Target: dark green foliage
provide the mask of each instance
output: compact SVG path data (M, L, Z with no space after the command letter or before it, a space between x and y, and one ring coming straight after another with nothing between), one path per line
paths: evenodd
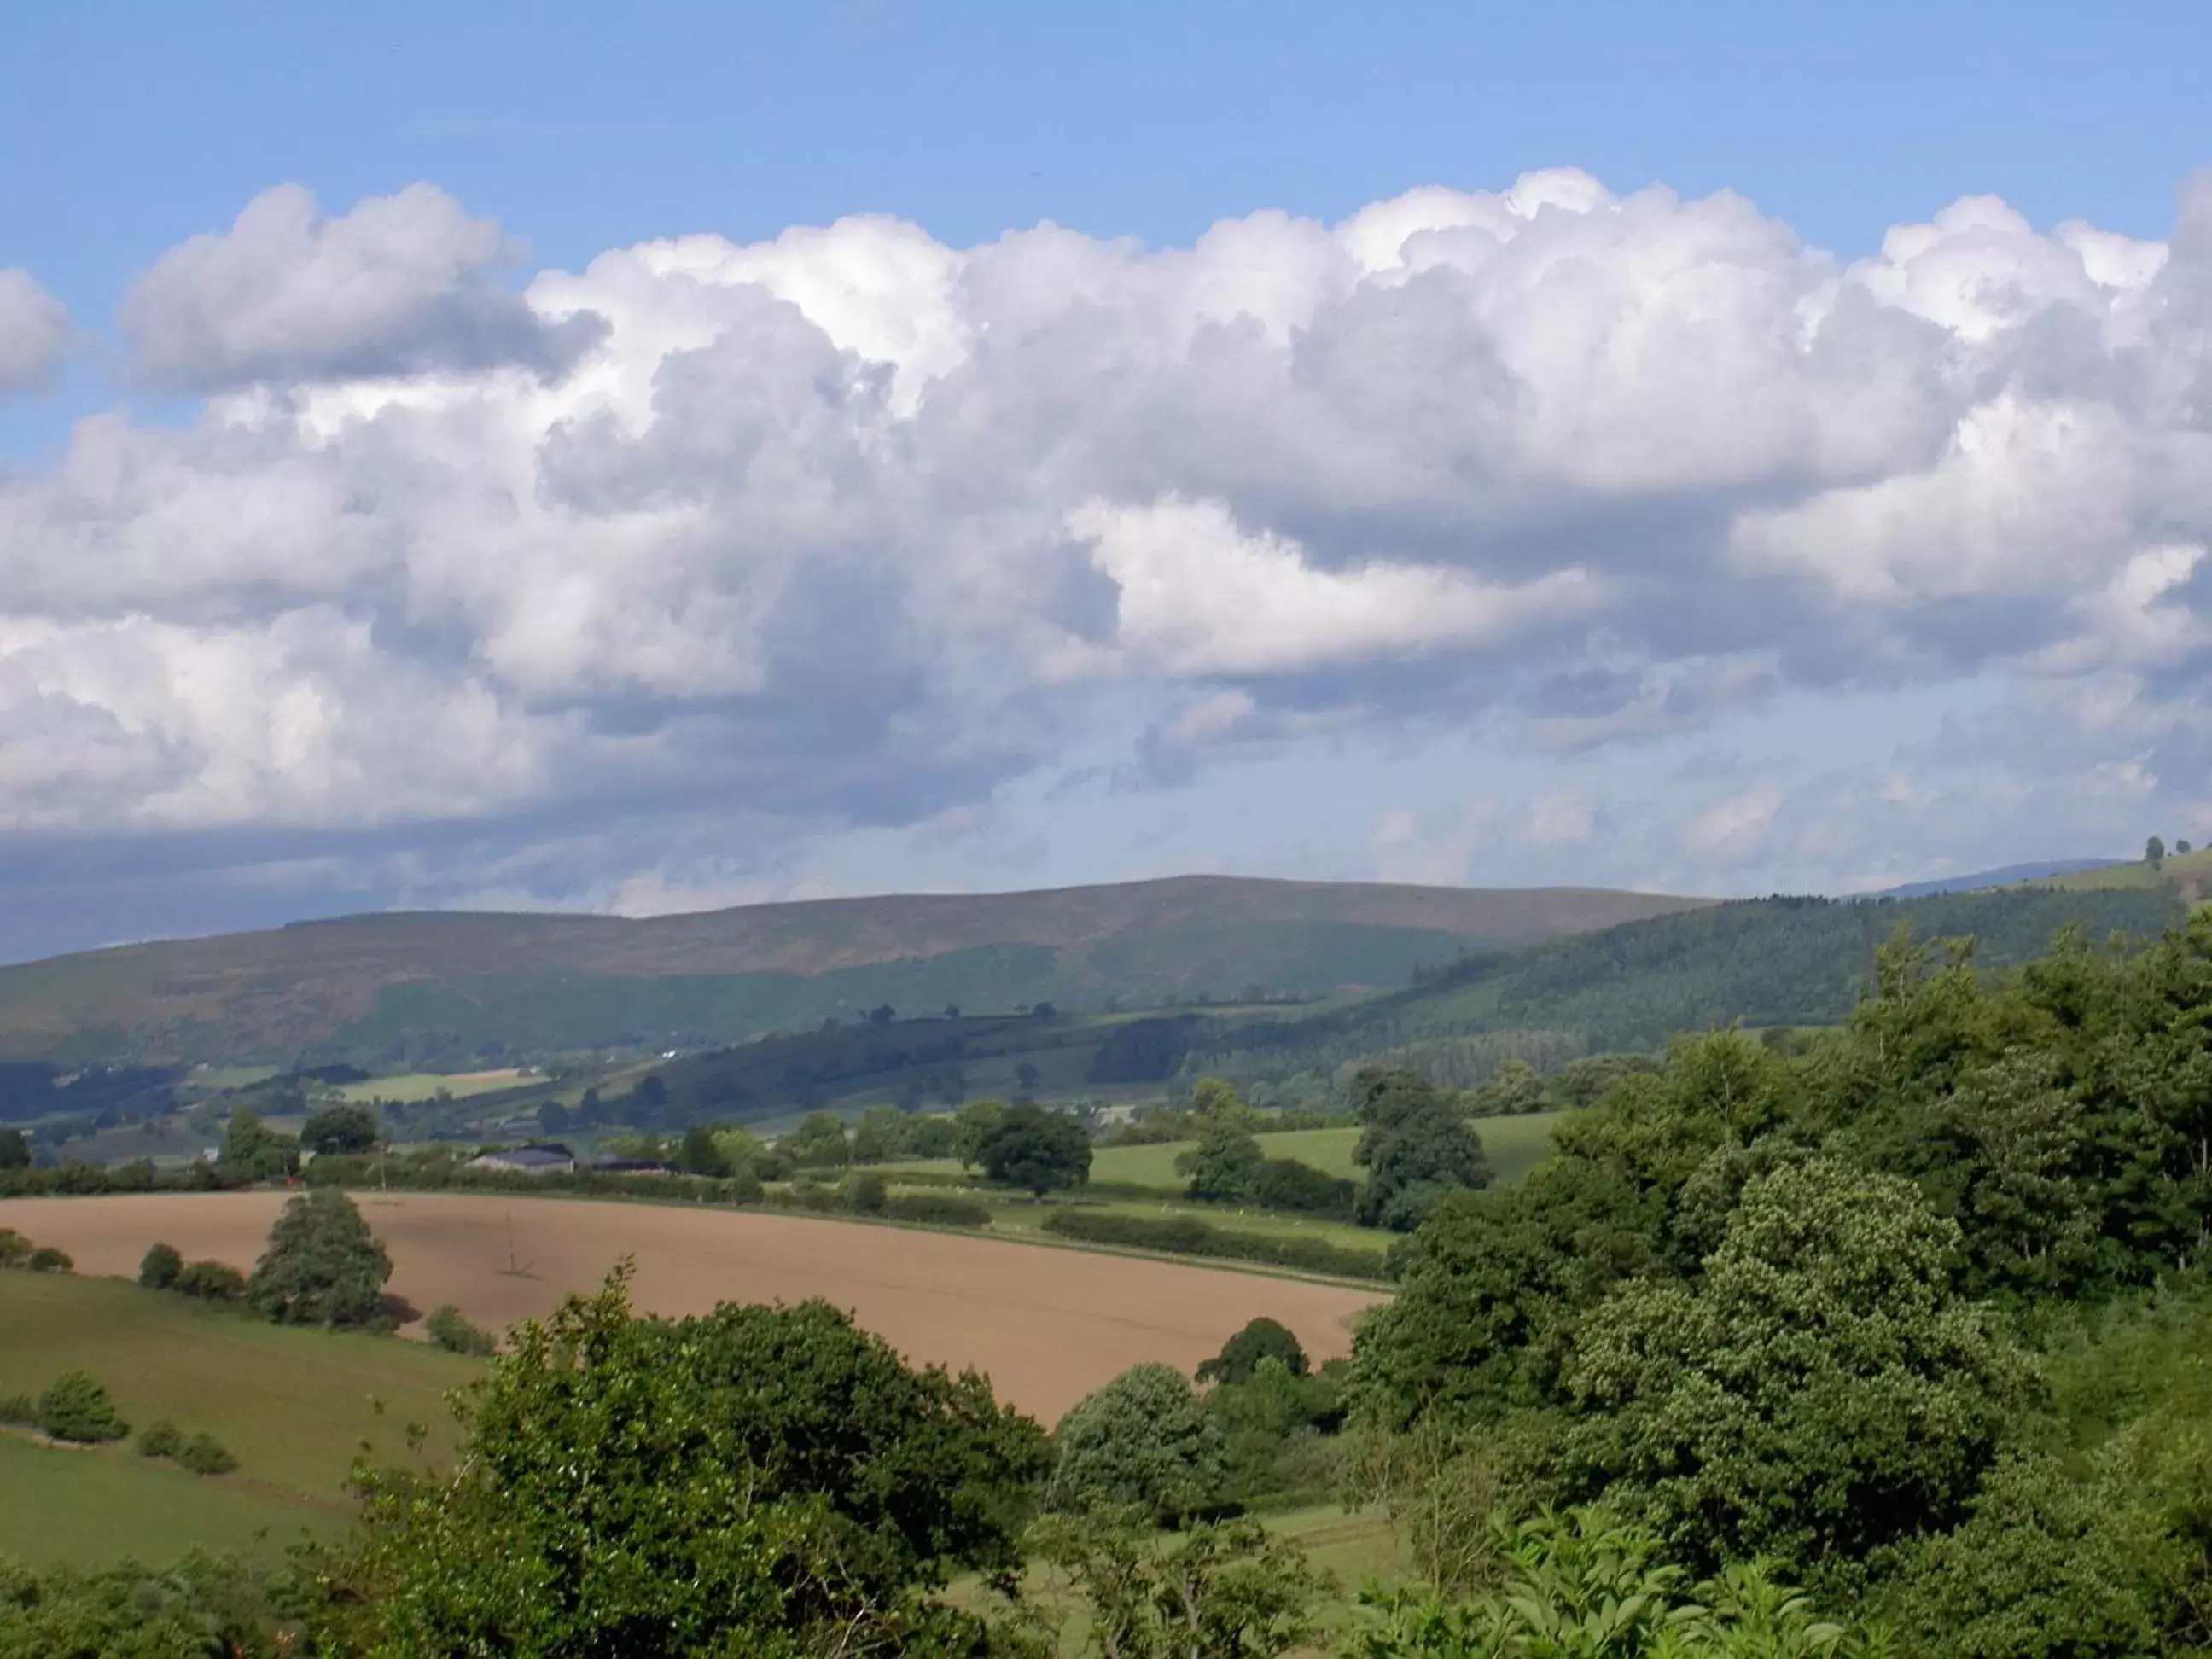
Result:
M1089 1070L1090 1081L1099 1083L1122 1083L1160 1080L1173 1076L1188 1052L1200 1022L1196 1015L1135 1019L1115 1026L1094 1054Z
M227 1263L209 1260L187 1264L179 1272L172 1288L185 1296L216 1303L236 1303L245 1300L248 1288L246 1276Z
M318 1561L310 1626L333 1650L426 1658L461 1653L783 1656L817 1652L966 1653L979 1630L935 1595L954 1573L1010 1570L1028 1490L1046 1468L1047 1443L1034 1425L997 1406L982 1378L907 1370L892 1350L819 1301L787 1308L722 1308L705 1318L665 1322L632 1317L620 1273L596 1298L568 1301L549 1322L516 1327L512 1352L492 1362L482 1389L458 1400L465 1455L444 1474L376 1474L366 1481L364 1516L347 1544Z
M693 1125L685 1131L674 1161L678 1168L689 1174L711 1179L727 1178L732 1172L731 1161L718 1144L712 1129L704 1125Z
M1199 1382L1236 1384L1249 1382L1262 1360L1273 1358L1280 1364L1291 1377L1304 1377L1309 1369L1308 1358L1295 1334L1274 1320L1262 1316L1253 1319L1228 1340L1218 1355L1199 1365L1196 1374Z
M1355 1083L1355 1097L1365 1125L1353 1158L1370 1171L1358 1199L1354 1214L1360 1224L1400 1232L1412 1231L1450 1192L1479 1189L1490 1184L1491 1170L1479 1138L1456 1101L1417 1073L1375 1071L1362 1073Z
M0 1423L15 1426L34 1426L38 1419L38 1401L33 1396L22 1394L0 1396Z
M31 1240L19 1231L10 1228L0 1227L0 1269L21 1268L27 1263L35 1247Z
M184 1435L174 1422L163 1418L149 1425L141 1431L137 1439L137 1449L140 1455L148 1457L176 1458L185 1443Z
M835 1115L824 1111L810 1114L796 1129L779 1140L779 1147L790 1155L799 1168L809 1169L843 1167L850 1161L851 1149L843 1121Z
M64 1568L35 1570L0 1557L0 1659L274 1659L276 1613L264 1587L234 1561L196 1555L167 1570L154 1571L130 1563L92 1572Z
M1238 1231L1191 1218L1122 1214L1073 1206L1057 1209L1045 1218L1042 1230L1060 1237L1106 1245L1180 1255L1265 1263L1334 1277L1380 1280L1389 1277L1384 1254L1335 1245L1326 1239Z
M1231 1202L1251 1199L1266 1161L1256 1136L1251 1131L1251 1114L1241 1112L1210 1116L1202 1121L1196 1146L1176 1158L1175 1170L1187 1178L1186 1194L1195 1200Z
M1310 1610L1326 1586L1297 1548L1251 1520L1193 1525L1164 1546L1142 1515L1088 1515L1050 1517L1037 1531L1038 1554L1066 1573L1085 1603L1096 1652L1121 1659L1272 1659L1304 1646L1314 1630Z
M496 1342L492 1334L466 1319L454 1304L446 1304L434 1310L425 1321L424 1332L433 1344L447 1352L485 1358L496 1352Z
M174 1455L179 1465L193 1474L204 1476L216 1476L233 1472L238 1466L238 1460L230 1451L207 1432L202 1431L185 1440Z
M297 1166L297 1145L291 1138L269 1129L252 1109L240 1105L231 1115L220 1155L222 1164L249 1180L265 1181L278 1179L292 1172Z
M52 1439L80 1443L98 1443L124 1438L129 1432L128 1426L118 1415L105 1387L88 1373L79 1370L63 1374L41 1396L38 1404L38 1427Z
M299 1144L303 1151L317 1155L356 1155L373 1150L382 1133L374 1111L365 1106L337 1105L319 1109L307 1117L300 1131Z
M20 1128L0 1127L0 1170L29 1168L32 1162L31 1150L27 1138Z
M319 1188L289 1201L270 1231L269 1244L247 1284L247 1297L257 1310L282 1323L349 1327L375 1325L385 1318L381 1288L392 1272L389 1256L349 1197L333 1188Z
M988 1228L993 1220L988 1207L974 1200L944 1195L910 1193L890 1195L881 1211L886 1218L926 1224L971 1228Z
M987 1178L994 1183L1024 1189L1041 1198L1046 1192L1079 1186L1086 1180L1093 1156L1088 1134L1075 1119L1035 1104L1009 1106L981 1141L977 1159Z
M889 1192L887 1184L881 1175L870 1171L859 1171L848 1176L842 1186L841 1194L846 1208L856 1215L878 1216L884 1213L888 1206Z
M166 1290L174 1288L185 1265L179 1252L166 1243L157 1243L150 1247L143 1259L137 1280L143 1287L155 1290Z
M1147 1364L1131 1368L1080 1401L1066 1414L1052 1433L1055 1462L1048 1497L1053 1508L1064 1511L1132 1510L1167 1520L1204 1507L1213 1500L1223 1484L1224 1443L1220 1429L1184 1376L1164 1364Z
M25 1261L25 1267L33 1273L66 1273L74 1269L73 1259L65 1252L57 1247L41 1246L33 1249Z
M1356 1183L1293 1159L1265 1159L1253 1180L1249 1194L1252 1204L1262 1209L1349 1218L1353 1212L1359 1194Z

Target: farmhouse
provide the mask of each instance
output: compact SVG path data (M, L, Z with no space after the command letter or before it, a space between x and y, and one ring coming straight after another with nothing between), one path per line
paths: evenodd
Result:
M468 1167L533 1175L574 1173L576 1160L571 1148L561 1144L532 1144L505 1150L486 1152L471 1160Z

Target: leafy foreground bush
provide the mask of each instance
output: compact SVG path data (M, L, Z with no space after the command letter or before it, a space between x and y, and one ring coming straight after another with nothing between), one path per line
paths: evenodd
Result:
M467 1320L453 1304L444 1304L436 1309L425 1322L425 1333L434 1345L447 1352L477 1357L488 1357L496 1350L496 1340L489 1332Z
M981 1376L908 1369L892 1349L822 1301L788 1307L722 1307L708 1316L671 1322L632 1316L626 1262L593 1298L570 1298L549 1320L520 1324L480 1386L454 1399L463 1445L450 1470L370 1472L359 1482L364 1510L347 1540L306 1553L307 1618L318 1653L793 1656L823 1652L950 1656L984 1652L982 1619L938 1594L955 1574L1002 1580L1015 1566L1026 1497L1043 1474L1047 1446L1036 1425L997 1403Z
M183 1449L185 1439L181 1431L173 1421L163 1418L149 1425L140 1432L137 1444L139 1454L146 1457L175 1458Z
M70 1568L34 1569L10 1558L0 1557L0 1659L55 1659L58 1656L126 1659L270 1659L280 1650L272 1633L276 1621L265 1589L235 1562L196 1554L171 1568L156 1571L130 1563L92 1572Z
M65 1273L74 1271L73 1259L57 1247L46 1246L38 1248L32 1252L25 1264L33 1273Z
M174 1288L185 1266L181 1255L174 1247L164 1243L157 1243L150 1247L143 1259L137 1279L142 1287L156 1290L167 1290Z
M211 1476L229 1473L238 1467L237 1458L210 1434L203 1431L185 1441L175 1455L175 1460L183 1467L195 1474Z
M1498 1526L1497 1548L1504 1567L1504 1582L1487 1595L1458 1604L1401 1593L1362 1596L1363 1625L1351 1650L1356 1659L1817 1659L1876 1655L1887 1650L1816 1614L1806 1598L1778 1582L1762 1564L1737 1564L1700 1584L1661 1558L1658 1539L1591 1510L1577 1510Z
M210 1260L189 1263L179 1271L171 1286L176 1292L193 1298L223 1304L244 1302L248 1285L245 1275L227 1263Z
M119 1418L104 1386L88 1373L79 1370L64 1374L40 1399L37 1421L41 1431L53 1439L88 1444L123 1438L128 1432L128 1425Z
M1223 1482L1224 1446L1221 1430L1182 1374L1164 1364L1146 1364L1133 1367L1078 1402L1063 1418L1052 1436L1057 1462L1048 1494L1052 1507L1063 1511L1124 1510L1170 1521L1213 1503Z
M1042 1223L1042 1231L1070 1239L1182 1255L1261 1262L1340 1277L1380 1280L1389 1277L1387 1259L1382 1253L1344 1248L1321 1239L1271 1236L1224 1229L1192 1218L1133 1216L1071 1207L1054 1211Z

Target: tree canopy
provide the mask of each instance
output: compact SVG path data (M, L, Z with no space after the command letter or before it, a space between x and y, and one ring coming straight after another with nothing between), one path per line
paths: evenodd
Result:
M1093 1155L1089 1137L1081 1124L1071 1117L1031 1103L1009 1106L981 1139L977 1158L988 1181L1029 1191L1039 1198L1048 1192L1081 1185L1087 1178Z
M247 1282L247 1298L254 1308L280 1322L335 1327L373 1325L384 1318L383 1286L392 1271L389 1256L349 1197L334 1188L319 1188L289 1201L271 1230L267 1247Z

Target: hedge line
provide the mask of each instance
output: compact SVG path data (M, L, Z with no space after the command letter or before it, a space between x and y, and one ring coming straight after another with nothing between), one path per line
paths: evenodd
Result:
M1342 1277L1381 1280L1389 1278L1386 1253L1346 1248L1322 1239L1241 1232L1187 1217L1158 1218L1070 1208L1057 1209L1042 1223L1042 1231L1069 1239L1187 1255L1255 1261Z

